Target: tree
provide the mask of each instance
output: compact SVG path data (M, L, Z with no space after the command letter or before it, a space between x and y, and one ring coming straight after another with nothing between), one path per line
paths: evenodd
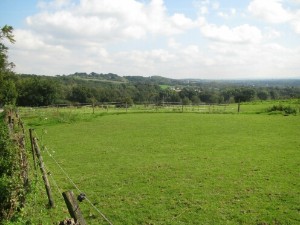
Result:
M190 99L188 97L184 97L182 100L182 104L185 105L190 105L191 103Z
M49 79L33 76L34 77L30 77L25 80L19 82L18 85L18 89L19 95L17 100L17 104L21 106L45 106L50 105L55 103L57 99L57 83Z
M14 67L14 64L9 62L8 61L8 57L7 53L8 49L3 43L3 42L6 38L9 42L13 43L15 42L14 37L12 33L14 29L10 26L6 25L0 30L0 105L10 104L14 104L16 100L17 94L15 85L13 82L14 77L14 73L10 70Z
M194 97L193 95L191 100L193 104L199 104L200 102L200 98L198 96L194 95Z
M240 88L242 89L237 89L235 94L234 96L235 102L246 102L250 101L254 99L256 93L254 89L252 88Z
M266 90L261 90L257 92L257 97L261 100L267 100L269 97L269 92Z
M90 99L93 97L90 89L84 86L76 86L72 88L71 96L70 94L69 99L69 100L73 102L85 103L89 102L89 98Z
M9 71L13 68L14 64L8 62L8 57L7 55L8 47L7 47L2 43L6 38L9 42L14 43L15 43L14 37L12 33L13 31L13 27L6 25L0 30L0 73Z
M0 98L2 98L2 99L5 104L14 105L15 105L17 96L18 95L15 84L11 79L10 79L3 82L3 87L1 89L1 94Z

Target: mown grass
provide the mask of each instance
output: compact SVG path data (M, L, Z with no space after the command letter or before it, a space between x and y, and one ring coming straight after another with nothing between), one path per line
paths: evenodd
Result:
M79 117L71 123L61 123L56 120L46 123L42 120L42 126L35 126L42 146L46 146L51 154L67 172L81 190L85 192L90 200L115 224L300 224L299 214L300 210L300 181L299 177L300 141L299 116L290 116L259 114L215 114L181 113L116 113L114 114L99 114ZM42 206L48 201L40 188L39 195L28 202L27 213L42 211L40 215L30 219L35 223L49 224L68 216L65 206L58 193L56 197L57 207L53 210L47 210ZM44 151L44 159L59 187L63 191L71 189L77 194L79 194L51 158ZM89 224L106 224L99 214L85 202L80 205ZM35 119L26 119L29 124ZM58 191L52 182L54 192ZM29 207L34 202L34 207Z

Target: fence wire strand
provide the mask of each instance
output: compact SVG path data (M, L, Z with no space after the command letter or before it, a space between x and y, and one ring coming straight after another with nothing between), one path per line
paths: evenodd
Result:
M43 148L47 153L49 156L55 163L63 173L68 179L70 182L75 188L79 193L85 193L79 189L79 188L70 177L66 171L65 171L54 157L49 151L46 146L42 143L43 147ZM101 215L103 219L109 223L110 225L114 225L113 224L98 208L92 203L90 199L85 196L85 198L90 205ZM56 184L59 191L60 189L55 181L54 183ZM36 131L34 131L37 138L38 138Z

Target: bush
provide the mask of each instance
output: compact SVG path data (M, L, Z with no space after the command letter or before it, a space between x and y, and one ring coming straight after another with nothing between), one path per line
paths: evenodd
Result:
M14 142L10 137L9 133L8 128L4 122L4 117L3 112L0 117L0 171L0 224L11 219L15 214L16 210L21 207L21 198L23 198L24 192L22 181L20 177L20 169L17 145Z
M296 115L297 113L297 109L293 107L289 106L278 105L274 105L266 111L271 112L281 112L287 115L292 114Z

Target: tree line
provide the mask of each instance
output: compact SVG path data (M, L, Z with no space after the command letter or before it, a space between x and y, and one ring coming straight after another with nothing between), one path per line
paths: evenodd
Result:
M117 74L75 73L70 75L44 76L40 76L32 74L15 74L13 71L14 64L8 61L7 53L8 49L4 44L4 39L14 43L13 33L13 27L5 25L0 31L0 106L6 105L29 106L45 106L57 104L92 103L115 102L131 104L143 104L147 103L161 104L164 102L175 102L184 104L217 103L227 103L244 102L258 100L300 98L300 83L298 79L293 83L285 81L276 82L272 81L272 85L265 85L260 81L245 81L241 82L225 81L192 80L179 80L166 78L159 76L146 77L140 76L118 76Z
M180 102L184 105L205 103L209 104L214 103L228 103L245 102L257 100L300 98L300 87L254 87L230 85L226 84L221 85L217 88L213 87L208 83L205 85L201 84L191 85L165 86L160 84L138 81L139 82L123 82L119 83L107 82L101 82L90 80L77 79L71 76L58 76L54 77L31 75L20 75L10 74L9 80L1 91L2 95L1 104L15 104L19 106L45 106L57 104L92 103L115 102L131 104L143 104L147 103L161 104L164 102Z

